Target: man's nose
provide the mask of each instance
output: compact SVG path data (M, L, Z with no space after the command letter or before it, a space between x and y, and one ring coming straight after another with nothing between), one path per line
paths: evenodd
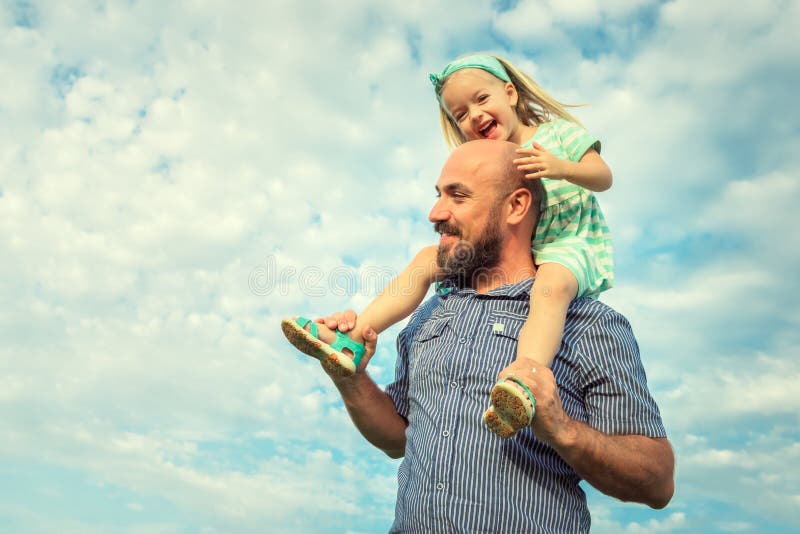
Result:
M435 222L444 221L449 218L449 212L445 208L443 198L440 197L436 202L429 213L429 221L435 223Z

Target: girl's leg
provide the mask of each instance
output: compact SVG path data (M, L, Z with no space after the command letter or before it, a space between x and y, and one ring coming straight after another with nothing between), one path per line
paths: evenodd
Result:
M569 269L557 263L545 263L538 268L531 295L530 310L529 315L520 333L517 349L516 359L528 359L532 365L537 364L549 367L559 348L563 335L568 305L577 296L578 286L577 279ZM528 391L512 379L496 384L491 393L492 406L484 413L484 421L496 433L504 438L510 437L520 429L530 424L535 408Z
M437 246L430 246L421 250L412 261L367 307L357 318L355 327L346 333L348 338L363 345L363 328L368 325L378 334L412 313L425 297L431 283L438 279L441 273L436 263ZM339 374L352 374L355 370L351 362L344 361L335 353L339 352L352 359L355 353L346 344L341 348L334 351L328 346L337 340L337 333L319 322L313 328L310 323L300 326L294 319L285 319L281 324L286 336L294 346L303 352L335 367L341 367ZM300 327L307 332L317 332L313 338L299 331Z
M412 261L361 313L357 318L355 327L347 335L352 339L359 342L363 342L362 330L367 325L379 334L411 314L422 302L431 284L439 278L441 272L436 263L436 256L438 247L434 245L423 248Z
M565 324L567 309L572 300L577 296L578 282L574 274L566 267L557 263L544 263L538 267L530 298L530 309L528 317L520 333L517 349L516 359L527 358L549 367L560 346Z

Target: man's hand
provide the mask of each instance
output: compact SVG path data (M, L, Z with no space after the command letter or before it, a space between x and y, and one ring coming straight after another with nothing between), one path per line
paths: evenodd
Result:
M606 434L570 417L565 413L552 371L532 360L518 359L499 374L500 379L511 375L524 382L536 399L536 410L531 427L537 438L550 445L576 473L600 491L624 501L640 502L655 508L663 508L670 500L674 491L674 455L668 441L664 438L652 438L636 434L618 435Z
M535 397L535 415L531 426L534 433L540 440L552 446L569 440L569 432L572 420L565 412L558 392L558 388L552 373L548 368L531 359L520 358L501 371L498 378L501 379L512 375L523 382Z
M408 422L397 413L393 400L373 382L366 371L366 366L376 350L377 334L369 325L364 325L361 333L366 351L356 372L352 376L344 377L332 372L323 364L324 368L341 394L345 407L356 427L368 441L392 458L401 458L405 452L405 430ZM332 330L336 329L344 333L351 331L356 325L356 314L352 309L341 312L335 312L328 316L316 319L317 323Z
M315 322L332 330L338 330L343 333L347 333L355 327L357 315L353 310L346 310L343 312L335 312L325 317L315 319ZM377 339L377 333L368 325L364 325L361 334L365 348L365 352L357 369L356 374L363 373L369 361L376 351ZM326 362L322 362L323 369L335 380L343 378L337 375L334 368L329 368Z

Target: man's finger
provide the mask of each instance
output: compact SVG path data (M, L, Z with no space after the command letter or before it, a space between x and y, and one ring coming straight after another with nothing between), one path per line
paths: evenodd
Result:
M362 331L362 335L364 340L365 347L367 350L367 352L374 352L376 348L377 342L377 334L371 327L367 325Z
M365 353L361 361L360 368L364 369L376 351L377 341L377 333L372 328L367 325L362 330L363 341L365 348Z

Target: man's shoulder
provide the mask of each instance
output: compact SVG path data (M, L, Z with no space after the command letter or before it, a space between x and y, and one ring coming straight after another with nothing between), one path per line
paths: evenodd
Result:
M631 332L631 326L626 317L610 306L596 299L584 298L577 298L568 307L564 334L579 337L592 332L601 331L611 335Z
M597 366L606 366L613 361L626 361L632 364L638 361L639 355L638 343L632 328L626 317L608 305L599 301L586 298L574 300L568 309L564 332L562 339L562 356L582 362L590 368Z
M576 320L589 320L592 318L599 318L608 314L613 314L622 315L607 304L597 299L593 299L588 297L581 297L573 300L568 308L567 312L568 318L573 315Z

